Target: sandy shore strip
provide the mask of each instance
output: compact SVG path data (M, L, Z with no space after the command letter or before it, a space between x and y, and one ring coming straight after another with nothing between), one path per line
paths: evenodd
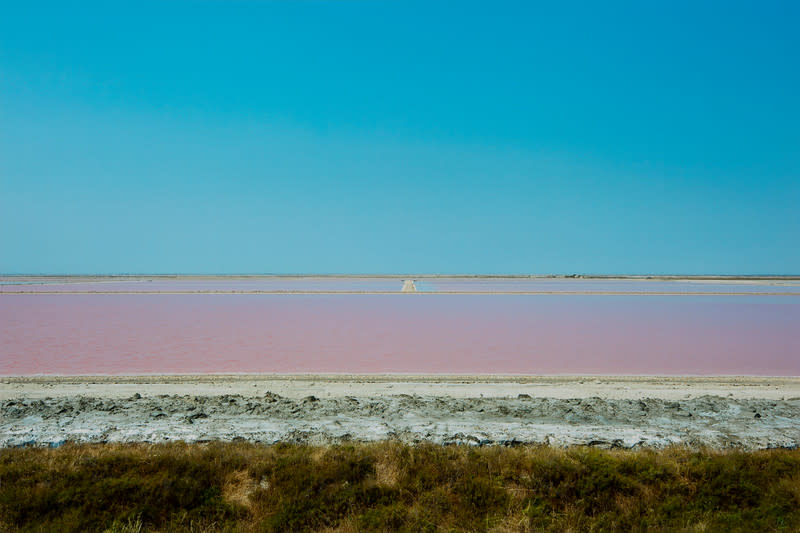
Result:
M0 295L165 295L317 295L401 295L406 297L420 295L484 295L491 296L506 295L555 296L735 296L800 296L800 292L720 292L700 291L690 292L668 291L505 291L447 291L443 290L431 291L406 292L394 291L358 291L338 290L334 291L312 290L235 290L139 291L114 291L110 290L82 291L49 291L1 290Z
M800 398L800 377L755 377L751 376L691 377L667 376L541 376L519 375L421 375L387 374L367 375L325 374L191 374L185 375L79 376L34 376L0 377L0 401L16 398L39 398L81 395L102 398L124 398L132 395L155 396L164 394L213 396L226 395L261 395L268 391L289 398L297 399L312 395L322 398L338 398L350 396L377 397L392 396L400 394L457 398L513 398L522 393L535 397L568 399L572 398L633 399L655 398L673 400L712 396L740 399L777 399Z
M319 444L390 439L408 443L429 442L449 444L546 444L558 446L585 445L604 447L661 447L676 443L697 447L757 449L800 446L800 378L714 377L601 377L329 375L261 376L202 376L171 376L21 377L0 379L0 446L41 445L57 446L65 442L143 442L241 440L266 443L289 442Z

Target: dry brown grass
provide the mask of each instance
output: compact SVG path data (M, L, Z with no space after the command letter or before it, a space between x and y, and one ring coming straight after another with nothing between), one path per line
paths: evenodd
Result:
M225 501L248 508L252 507L250 497L259 487L259 483L250 477L247 470L239 470L233 472L228 475L222 487L222 496Z
M396 487L402 473L402 468L397 459L397 455L389 450L381 450L376 454L375 469L375 474L376 482L379 486L386 487Z

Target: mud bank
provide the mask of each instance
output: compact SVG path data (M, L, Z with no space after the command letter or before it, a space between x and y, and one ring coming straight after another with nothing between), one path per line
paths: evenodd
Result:
M546 444L558 446L587 445L610 448L661 447L676 443L699 447L760 449L778 447L796 448L800 443L800 397L783 400L731 398L705 396L676 401L662 398L628 399L531 397L523 394L515 398L465 398L407 395L365 397L289 398L269 392L260 396L234 395L193 396L183 395L132 396L121 398L79 395L58 397L8 399L0 402L0 446L41 445L57 446L65 442L158 442L181 440L190 442L243 440L266 443L287 442L316 444L393 439L406 443L429 442L447 444Z

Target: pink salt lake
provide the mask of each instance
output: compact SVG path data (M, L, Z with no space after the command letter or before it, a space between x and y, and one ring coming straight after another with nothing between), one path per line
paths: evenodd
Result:
M252 281L174 281L49 284L0 284L0 375L66 374L250 373L255 372L578 374L769 375L800 376L800 287L734 284L556 281L495 281L434 280L417 283L419 290L516 291L549 291L717 292L721 295L670 296L466 294L390 295L380 294L173 294L201 290L286 290L399 291L399 281L385 280ZM144 291L148 294L9 294L19 290L45 292ZM792 293L796 295L722 295L726 293Z

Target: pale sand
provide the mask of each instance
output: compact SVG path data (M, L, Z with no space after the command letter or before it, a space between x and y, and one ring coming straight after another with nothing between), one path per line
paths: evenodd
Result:
M595 376L411 375L348 375L344 374L252 375L205 375L118 376L37 376L0 378L0 401L16 398L39 398L78 395L106 398L123 398L138 393L144 396L167 394L214 396L230 394L248 396L269 391L290 398L302 398L312 394L321 398L333 398L351 396L376 397L402 394L459 398L489 397L494 398L515 397L520 394L560 399L597 397L605 399L630 399L657 398L671 400L694 398L708 395L741 399L778 399L800 397L800 377L757 377Z
M0 446L59 445L65 442L143 442L237 440L266 443L287 442L318 444L389 439L407 443L428 442L451 444L548 444L557 446L586 445L605 447L661 447L672 444L700 447L757 449L800 446L800 378L716 377L598 377L333 375L263 376L200 376L28 377L0 379Z

